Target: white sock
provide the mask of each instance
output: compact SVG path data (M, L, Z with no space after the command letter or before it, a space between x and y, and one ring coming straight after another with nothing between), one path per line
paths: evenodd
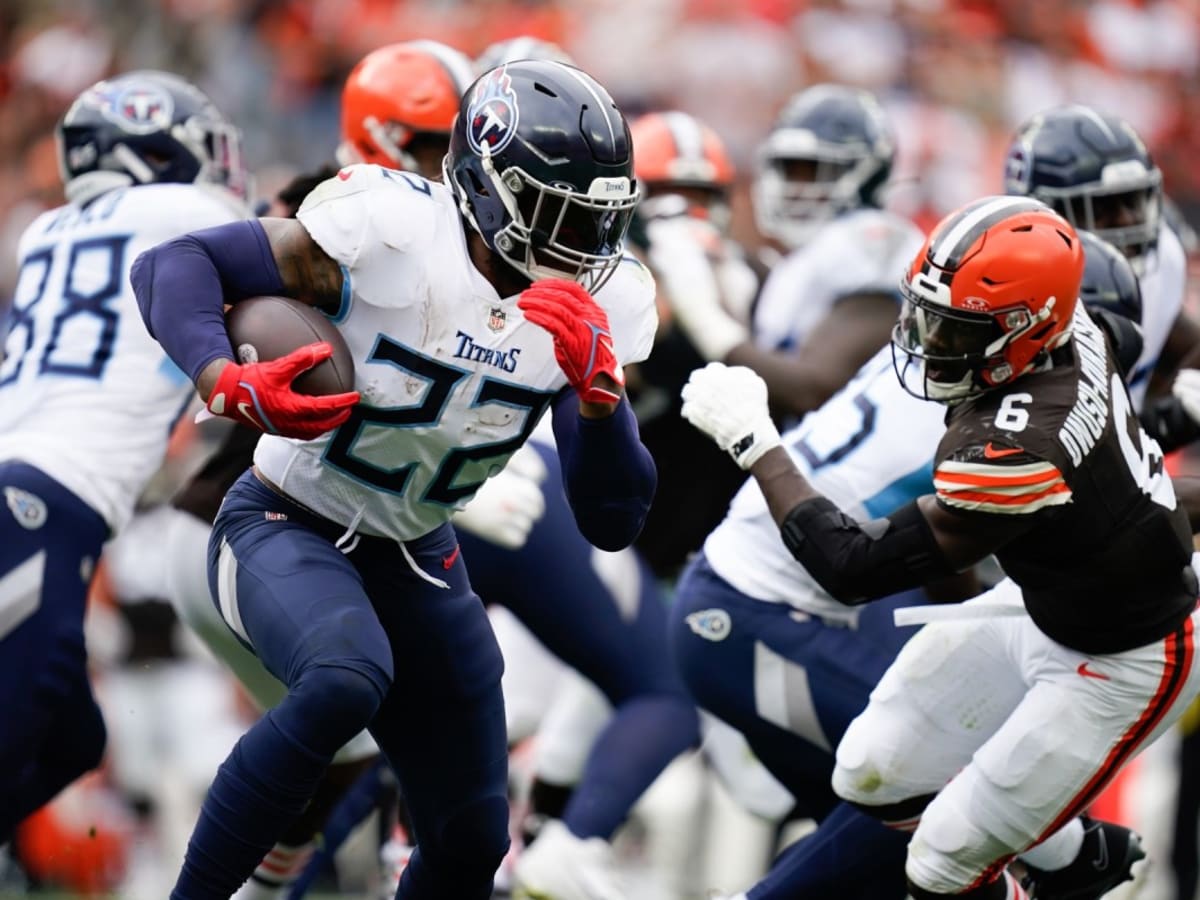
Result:
M1078 855L1082 846L1084 835L1083 825L1079 818L1075 818L1039 844L1019 854L1019 858L1028 864L1044 871L1056 871L1064 868L1073 862Z
M268 852L251 877L233 896L230 900L281 900L286 896L287 890L304 869L314 850L314 844L310 842L296 848L278 843Z

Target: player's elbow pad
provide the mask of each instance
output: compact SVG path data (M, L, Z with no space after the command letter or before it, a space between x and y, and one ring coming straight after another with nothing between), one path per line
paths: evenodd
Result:
M927 521L914 501L888 517L861 523L845 514L826 498L819 497L800 503L790 511L781 526L782 539L791 553L829 594L841 603L855 605L915 587L937 578L955 574L938 545Z

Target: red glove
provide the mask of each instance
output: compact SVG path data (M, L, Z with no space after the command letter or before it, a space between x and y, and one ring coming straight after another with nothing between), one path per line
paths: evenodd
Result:
M625 382L623 372L615 357L607 315L586 290L576 282L560 279L544 279L536 282L523 292L517 304L527 319L548 331L553 336L556 360L584 403L617 403L621 396L594 383L598 375L605 374L623 388Z
M271 361L246 364L229 363L221 371L206 404L210 413L250 424L267 433L308 440L315 438L339 426L350 416L351 408L361 399L358 392L313 396L296 393L290 386L294 378L331 356L332 348L328 342L318 342L298 348L287 355Z

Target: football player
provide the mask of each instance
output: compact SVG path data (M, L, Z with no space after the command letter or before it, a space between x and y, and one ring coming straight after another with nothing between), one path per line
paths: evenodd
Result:
M449 146L451 128L461 97L472 78L470 59L450 46L427 39L386 45L366 55L352 70L342 89L341 139L336 156L341 164L364 162L408 170L437 181L441 176L441 162ZM171 600L181 618L232 671L261 709L270 709L285 695L285 689L224 623L214 606L208 588L206 556L211 527L224 494L250 464L261 431L245 422L233 425L224 441L173 500L180 514L162 516L164 562ZM235 896L235 900L268 900L279 896L306 866L312 854L314 836L348 785L352 784L379 750L365 731L343 746L314 797ZM502 477L488 488L505 495L509 504L506 522L483 522L510 531L531 525L533 513L523 516L512 506L524 497L540 505L540 492L523 478ZM273 214L293 217L310 190L337 172L331 165L315 173L300 175L279 192Z
M344 84L341 99L341 140L336 153L338 163L344 166L362 162L414 172L433 180L440 178L441 166L449 141L450 126L457 111L460 98L474 77L470 59L450 46L433 40L415 40L387 45L368 53L353 67Z
M1121 767L1174 721L1200 689L1193 645L1197 591L1188 521L1162 465L1162 450L1140 428L1105 335L1077 301L1085 258L1074 227L1033 198L985 197L944 218L913 261L901 284L905 300L893 338L897 376L907 390L946 406L947 426L933 463L933 490L884 517L856 521L816 491L788 456L767 413L765 384L750 370L713 364L695 373L685 390L684 415L752 472L788 550L833 598L852 606L955 573L993 552L1023 593L1023 605L974 600L918 633L902 650L838 745L833 787L840 796L892 826L914 831L905 865L911 897L1023 898L1029 895L1005 868L1014 855L1040 843L1038 868L1062 873L1054 891L1066 897L1099 851L1128 856L1137 842L1110 848L1104 829L1086 829L1076 817Z
M921 243L922 234L913 223L882 209L882 193L891 170L895 144L881 107L869 92L837 85L817 85L800 92L787 104L760 149L752 196L759 229L789 251L770 271L755 308L752 326L748 329L706 293L667 292L676 319L705 358L754 368L768 384L774 406L797 416L816 408L842 386L888 339L898 306L894 280Z
M893 610L926 601L922 593L911 590L863 607L848 607L835 600L780 542L762 490L752 480L742 488L721 525L713 532L680 581L671 613L673 654L697 703L741 731L758 757L798 801L794 813L818 820L820 828L778 859L769 875L749 893L756 900L778 897L879 898L904 897L903 866L906 837L839 803L830 786L835 748L849 724L865 707L870 692L913 631L892 626ZM861 519L884 516L933 489L933 453L945 431L944 409L908 394L894 375L890 348L884 348L836 395L782 436L783 445L806 477L844 512ZM1127 368L1139 356L1141 300L1137 280L1127 261L1102 239L1083 233L1086 262L1080 297L1104 326ZM971 584L945 583L937 600L968 596ZM855 866L845 865L847 853L854 855Z
M83 628L85 598L102 543L130 519L136 499L164 458L168 434L191 393L189 385L145 331L128 284L129 267L140 252L191 228L229 222L246 216L239 132L194 85L167 72L135 71L93 85L76 99L56 128L59 158L68 203L37 218L19 240L19 279L6 325L0 374L0 482L7 512L0 529L0 711L0 842L7 841L17 823L102 759L106 729L88 683Z
M638 367L634 403L645 444L662 464L657 495L638 545L660 577L673 578L719 520L744 476L720 458L720 451L679 417L679 391L690 372L704 361L670 312L675 306L696 302L715 304L740 323L748 324L759 280L740 247L729 237L730 197L736 172L722 140L712 128L694 116L677 111L647 113L630 123L635 149L635 169L644 194L638 210L646 241L645 255L659 287L660 330L651 358Z
M172 897L228 898L307 801L337 748L367 725L398 776L418 842L396 897L486 898L507 843L506 755L499 652L448 520L524 441L551 407L565 488L579 529L593 545L614 551L630 544L642 524L656 477L623 394L622 364L645 357L656 327L652 280L621 250L637 195L627 123L604 89L580 69L526 60L481 75L462 99L444 166L445 184L375 166L350 166L309 194L295 220L264 219L193 233L140 256L131 278L149 329L196 384L211 413L250 420L267 433L257 444L254 465L227 494L214 526L209 579L226 622L288 688L288 695L243 737L214 780ZM224 328L220 304L260 294L290 295L328 311L355 357L357 391L309 397L290 391L291 378L328 356L330 347L318 343L269 363L236 364Z
M520 855L514 872L516 895L581 900L605 891L613 897L629 893L616 882L609 839L637 796L625 786L646 787L672 758L660 750L665 732L676 736L669 746L675 755L697 737L695 713L667 703L684 697L681 685L679 695L659 689L636 698L642 724L624 734L637 734L638 753L613 749L626 745L616 722L605 724L608 711L580 689L561 691L537 736L534 775L530 796L532 834L543 818L563 817L536 832L538 840ZM637 212L650 243L646 255L660 291L716 291L744 317L754 293L757 280L727 236L728 194L735 172L719 136L698 119L681 112L648 113L631 122L636 174L643 196ZM643 440L661 466L656 499L637 544L659 576L674 572L719 516L742 475L716 457L719 452L678 417L678 392L690 370L702 361L679 331L669 327L669 307L660 301L660 313L666 313L650 359L638 366L634 406ZM665 614L650 600L635 615L623 615L629 623L654 622L644 637L620 640L597 659L622 659L622 682L647 670L658 673L659 661L667 661ZM607 560L605 570L655 596L651 571L631 558L622 568ZM564 776L575 767L564 763L587 756L587 768L572 793ZM573 605L574 612L558 611L558 619L604 620ZM519 605L511 605L540 637L546 629ZM579 669L597 654L558 654ZM613 771L601 780L590 774L602 763ZM480 553L467 554L473 579ZM637 596L628 586L614 589L614 596ZM664 684L678 685L678 676L672 668ZM522 602L535 607L542 589ZM592 785L608 784L601 800ZM577 552L552 553L548 557L579 556ZM598 733L591 754L582 752ZM632 715L618 706L617 719ZM612 679L590 678L603 686ZM606 827L590 827L589 819Z
M696 714L664 652L665 606L656 584L629 550L613 558L590 547L573 524L562 490L552 435L543 434L536 449L522 449L453 519L473 585L485 603L506 605L554 652L600 686L617 714L599 721L595 753L581 752L587 761L568 786L535 783L536 812L562 819L549 833L556 860L609 837L648 784L674 756L697 740ZM183 618L232 669L264 710L277 704L285 689L239 641L219 617L208 595L203 550L222 495L249 465L259 431L240 426L175 501L189 513L169 520L166 542L173 565L173 596ZM441 135L443 156L460 94L443 72L462 72L466 59L451 48L429 41L417 41L376 50L352 72L343 94L344 105L363 111L366 98L375 104L375 114L394 124L416 120L413 108L433 108L432 97L445 100L421 123L430 140ZM342 791L376 750L364 733L342 748L317 795L236 895L237 900L277 897L310 858L313 836ZM343 114L343 125L359 146L388 168L406 170L411 159L371 149L361 115ZM526 580L513 582L511 571L528 572ZM289 194L299 206L307 189ZM564 606L560 597L568 589L574 600ZM549 877L558 877L563 867L555 866ZM618 749L633 744L637 753Z
M1200 437L1200 326L1183 311L1186 285L1186 259L1182 243L1163 213L1162 175L1136 131L1126 121L1082 105L1057 107L1035 115L1018 130L1007 153L1004 184L1008 193L1038 197L1079 229L1092 231L1125 253L1139 275L1144 303L1144 351L1129 379L1130 397L1147 431L1167 452ZM1169 393L1146 400L1152 380L1170 380L1181 367Z

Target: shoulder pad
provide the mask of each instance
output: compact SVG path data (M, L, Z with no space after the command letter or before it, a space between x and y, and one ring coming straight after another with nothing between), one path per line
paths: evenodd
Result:
M596 300L606 311L613 336L614 348L619 361L622 365L639 362L648 357L652 348L658 324L657 308L655 301L655 281L648 268L632 254L626 254L607 283L597 292Z
M442 188L412 173L389 170L376 165L360 164L343 168L333 177L321 183L305 199L296 215L320 247L339 264L352 268L375 247L384 246L396 250L407 251L431 239L436 230L430 223L430 215L436 215L437 205L445 200Z
M863 209L837 219L824 228L811 247L814 258L821 260L822 271L826 272L834 295L848 295L854 293L896 293L901 274L923 244L923 235L913 223L892 214L872 209Z

